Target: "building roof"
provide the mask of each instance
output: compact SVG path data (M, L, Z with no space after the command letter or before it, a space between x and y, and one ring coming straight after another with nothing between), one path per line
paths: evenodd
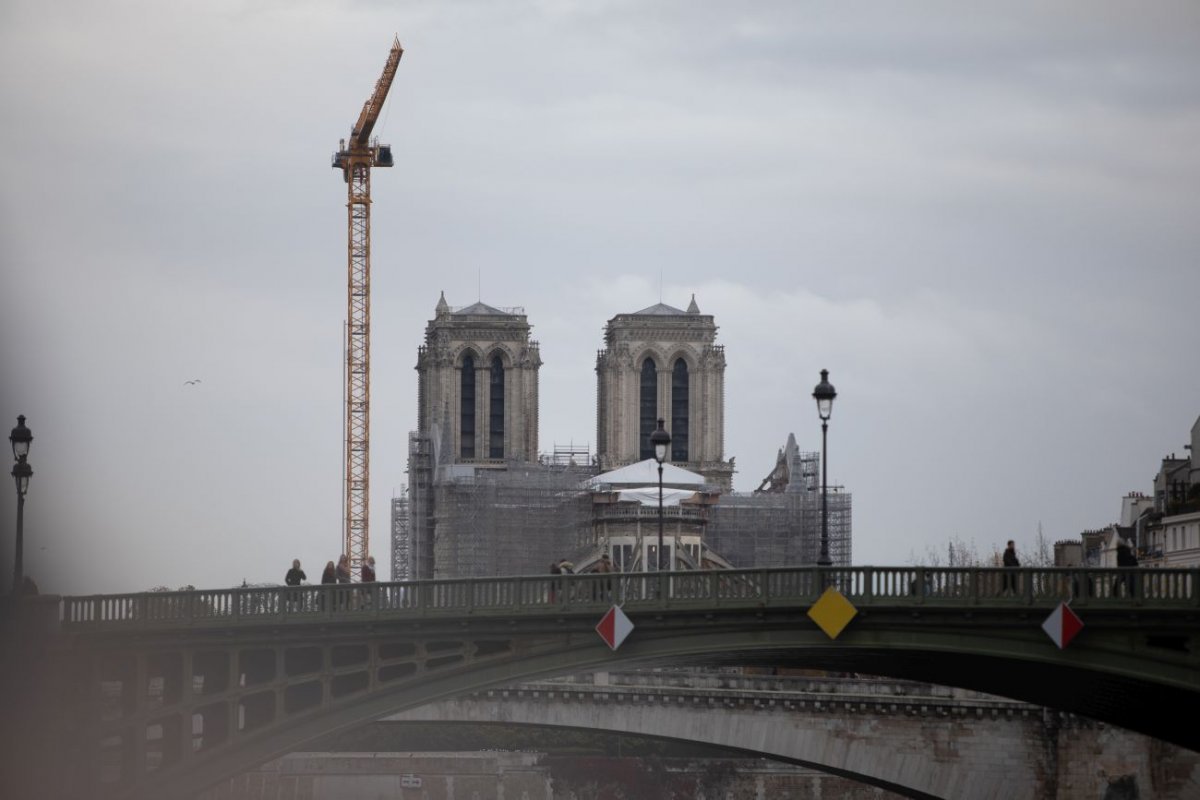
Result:
M511 316L511 313L491 306L481 302L476 302L475 304L454 310L450 313L457 315L496 315Z
M591 477L584 485L591 487L606 485L626 487L639 487L654 486L657 493L658 477L658 462L651 458ZM701 475L666 462L663 466L663 485L673 487L700 487L706 484L706 479Z
M660 302L654 305L633 313L638 316L647 315L676 316L685 316L687 312Z

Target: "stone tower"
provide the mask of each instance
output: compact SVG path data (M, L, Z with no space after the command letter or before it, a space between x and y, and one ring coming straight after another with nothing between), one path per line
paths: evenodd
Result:
M427 326L424 345L418 350L418 432L433 445L435 463L495 466L516 462L536 462L538 449L538 370L542 363L537 342L530 339L530 326L522 308L498 309L480 302L455 310L447 304L443 293Z
M601 471L607 471L654 456L649 437L661 417L672 439L668 461L704 476L709 482L730 490L734 463L724 460L724 349L715 343L717 329L711 315L700 314L694 295L686 312L661 303L631 314L619 314L607 322L604 348L597 355L597 454Z

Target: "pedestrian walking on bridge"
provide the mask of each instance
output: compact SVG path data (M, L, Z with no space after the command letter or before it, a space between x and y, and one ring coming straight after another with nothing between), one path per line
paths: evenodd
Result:
M1016 568L1020 568L1020 563L1015 550L1015 544L1013 540L1009 540L1005 549L1002 560L1005 571L1002 581L1002 595L1018 594Z
M373 556L368 556L364 562L361 569L361 584L367 584L376 582L375 560ZM365 587L359 590L360 607L369 607L371 603L371 591L369 587Z
M612 594L612 582L611 577L606 577L613 572L613 566L610 557L608 553L604 553L595 569L595 572L605 574L605 578L596 584L597 590L600 596L598 599L611 600Z
M348 555L343 554L339 558L336 569L336 580L338 585L352 583L352 574ZM335 591L338 597L337 604L337 609L342 610L349 608L350 604L350 598L348 594L348 590L339 590Z
M333 561L328 561L322 575L321 582L322 586L336 584L337 580L336 568ZM320 599L320 603L322 611L326 606L326 598L332 590L323 590Z
M1133 569L1137 567L1139 563L1131 540L1118 536L1116 543L1116 549L1117 567ZM1112 589L1113 596L1119 596L1119 589L1123 583L1129 597L1136 597L1136 574L1131 571L1120 574L1115 580Z

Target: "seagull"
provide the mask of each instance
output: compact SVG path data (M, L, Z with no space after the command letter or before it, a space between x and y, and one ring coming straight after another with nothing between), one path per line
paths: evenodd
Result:
M200 379L195 379L193 380L189 380L184 382L185 385L192 385L197 384L201 382Z

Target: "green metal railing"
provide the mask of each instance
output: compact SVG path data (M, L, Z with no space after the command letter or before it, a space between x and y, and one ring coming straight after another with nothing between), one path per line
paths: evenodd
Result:
M1011 607L1017 605L1050 607L1064 599L1076 606L1178 608L1200 608L1200 569L960 568L862 566L822 568L813 567L452 579L386 583L229 589L63 597L61 612L63 625L72 629L141 627L210 626L316 621L322 618L419 617L473 615L542 615L597 611L614 603L636 609L767 607L792 607L813 603L826 587L835 587L857 606Z

